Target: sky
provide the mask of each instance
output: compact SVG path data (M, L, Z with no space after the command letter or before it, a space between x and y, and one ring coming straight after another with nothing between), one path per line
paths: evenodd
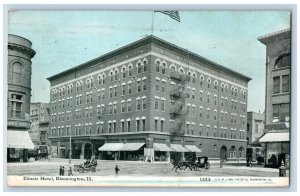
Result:
M149 11L23 11L15 11L8 14L8 33L18 35L28 39L33 43L32 48L37 52L32 61L32 102L50 102L50 83L46 78L85 62L151 34L152 18L153 20L153 35L177 45L224 66L252 78L248 87L248 111L263 112L265 100L265 73L266 47L257 40L258 37L290 27L290 13L283 11L179 11L181 22L177 22L166 15Z

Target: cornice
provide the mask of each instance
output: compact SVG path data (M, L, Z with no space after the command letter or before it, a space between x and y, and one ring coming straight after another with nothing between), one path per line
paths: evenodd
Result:
M36 53L33 49L23 46L10 43L8 43L8 49L11 50L15 50L20 52L31 57L32 58L34 57Z

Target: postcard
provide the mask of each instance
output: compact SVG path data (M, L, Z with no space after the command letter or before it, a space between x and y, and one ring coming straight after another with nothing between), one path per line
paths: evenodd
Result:
M7 128L6 132L7 154L7 186L57 186L142 187L288 187L290 183L290 127L291 89L291 13L287 11L163 11L66 11L10 10L8 14L8 29L7 42L4 47L8 55L5 62L7 73Z

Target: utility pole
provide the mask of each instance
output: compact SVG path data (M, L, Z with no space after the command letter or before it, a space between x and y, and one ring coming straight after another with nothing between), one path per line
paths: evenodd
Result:
M71 139L71 133L70 131L69 144L69 164L71 164L71 158L72 152Z

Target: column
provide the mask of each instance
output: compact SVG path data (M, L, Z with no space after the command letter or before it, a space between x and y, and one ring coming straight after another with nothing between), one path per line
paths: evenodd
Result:
M169 163L170 161L170 152L167 151L166 154L166 159Z
M80 159L84 159L84 151L85 143L82 143L81 150Z
M91 159L94 159L95 157L95 151L93 143L91 143L91 148L92 152Z
M60 158L60 141L58 141L57 144L57 157Z
M184 152L181 152L181 161L185 161L185 157Z

